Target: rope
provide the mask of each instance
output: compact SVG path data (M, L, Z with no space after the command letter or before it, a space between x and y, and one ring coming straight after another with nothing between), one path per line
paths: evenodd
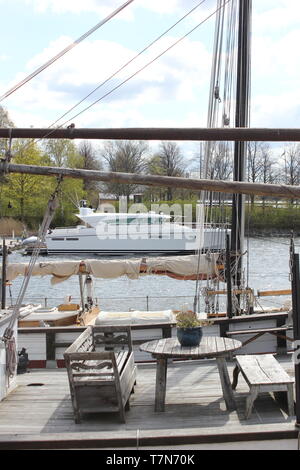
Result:
M175 23L155 39L138 53L131 59L122 66L90 92L76 104L67 111L59 118L48 127L54 126L62 119L98 90L102 87L124 69L145 52L149 49L157 42L161 39L169 32L173 29L181 22L185 19L198 8L207 0L202 0L198 4L182 17Z
M16 345L15 338L12 338L5 342L6 356L6 372L7 374L10 378L14 376L17 364L17 360Z
M145 69L168 52L178 44L186 38L206 22L218 12L220 8L218 8L210 14L203 20L190 30L183 36L173 43L166 49L149 62L121 82L99 98L83 109L76 114L71 117L57 127L59 129L64 127L68 122L72 121L108 96L128 82ZM176 23L155 40L148 46L138 54L135 57L102 83L79 102L71 108L53 123L50 125L53 126L60 120L85 100L93 93L99 88L112 78L127 65L140 55L156 42L169 31L202 4L207 0L203 0L191 10L183 17ZM44 135L43 140L52 135L55 129L49 127L49 132ZM37 142L43 139L41 138L39 139L32 139ZM226 0L225 5L231 1L233 0ZM23 148L27 149L28 144Z
M64 178L60 177L56 188L49 201L48 200L48 205L38 234L38 238L31 256L26 275L24 277L22 285L15 305L11 317L9 324L5 331L3 336L1 339L6 343L10 341L13 335L13 327L16 319L19 315L20 308L22 304L25 293L29 283L30 278L41 248L58 204L57 199L58 192L63 179Z
M135 0L128 0L127 2L118 8L112 13L107 17L79 38L69 45L59 53L51 59L41 66L28 76L5 93L0 98L0 102L1 102L28 82L33 78L43 71L64 55L85 39L115 16L127 6Z
M214 48L208 108L207 127L209 128L218 127L219 109L222 101L220 97L220 88L222 67L223 47L225 32L225 15L228 10L227 51L226 55L223 115L227 113L228 117L230 108L228 104L232 87L232 83L233 71L229 73L227 69L232 68L234 63L236 34L235 30L236 18L236 0L232 0L226 8L227 2L224 0L218 0L214 42ZM224 201L220 195L216 196L214 192L200 191L200 209L197 218L197 230L204 229L206 223L212 229L211 236L211 244L208 248L208 256L211 248L215 246L221 246L223 232L216 229L225 225L221 215L226 216L222 208ZM226 153L228 156L228 144L212 142L206 142L204 150L204 159L201 163L201 177L206 179L220 177L222 178L223 163ZM197 275L194 299L194 312L199 304L200 282ZM197 273L199 276L200 266L201 247L199 242L198 253ZM218 200L218 207L213 204L216 199ZM206 280L207 288L209 288L210 281ZM218 297L216 297L216 308L218 308ZM224 118L221 126L224 127ZM214 286L214 282L212 282L212 290Z

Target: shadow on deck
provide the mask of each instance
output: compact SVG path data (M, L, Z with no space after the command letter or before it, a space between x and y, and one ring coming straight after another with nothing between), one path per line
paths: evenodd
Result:
M223 396L217 368L215 360L174 362L168 368L166 403L166 412L154 412L155 376L155 364L138 364L137 386L130 400L130 410L126 412L126 423L120 424L118 413L108 413L84 415L81 423L75 425L66 369L37 369L18 376L18 386L7 398L0 403L0 449L77 448L120 448L124 447L141 448L148 446L162 446L258 440L263 439L282 439L297 438L299 432L295 425L295 417L289 417L284 403L279 403L272 394L267 393L259 395L255 403L251 417L246 421L244 417L246 396L249 388L241 376L235 395L238 410L227 412ZM289 374L293 376L293 365L289 356L279 358L281 363ZM234 364L230 362L228 367L231 378Z

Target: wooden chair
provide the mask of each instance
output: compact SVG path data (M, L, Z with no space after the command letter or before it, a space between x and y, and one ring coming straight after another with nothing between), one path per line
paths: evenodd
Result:
M125 422L125 410L129 408L129 399L134 390L137 370L134 362L130 327L126 326L89 326L64 353L65 362L68 374L70 390L75 419L75 423L80 423L82 414L87 413L113 412L118 410L121 422Z

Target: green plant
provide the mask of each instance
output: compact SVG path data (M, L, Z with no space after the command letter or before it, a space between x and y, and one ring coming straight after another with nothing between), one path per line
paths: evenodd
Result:
M213 323L212 321L199 319L196 314L196 313L190 310L185 310L176 314L176 320L177 328L190 328L199 327L211 325Z

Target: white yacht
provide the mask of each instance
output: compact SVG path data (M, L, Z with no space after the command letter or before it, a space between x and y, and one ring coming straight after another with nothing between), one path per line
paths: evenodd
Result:
M146 213L118 213L96 212L91 208L87 207L85 201L81 201L78 217L84 224L73 227L57 228L50 230L45 239L47 254L73 253L84 254L100 254L110 256L147 253L156 255L163 254L167 255L188 254L195 253L198 249L215 251L225 246L225 228L207 227L202 231L182 224L171 221L171 216L161 213L150 212Z

